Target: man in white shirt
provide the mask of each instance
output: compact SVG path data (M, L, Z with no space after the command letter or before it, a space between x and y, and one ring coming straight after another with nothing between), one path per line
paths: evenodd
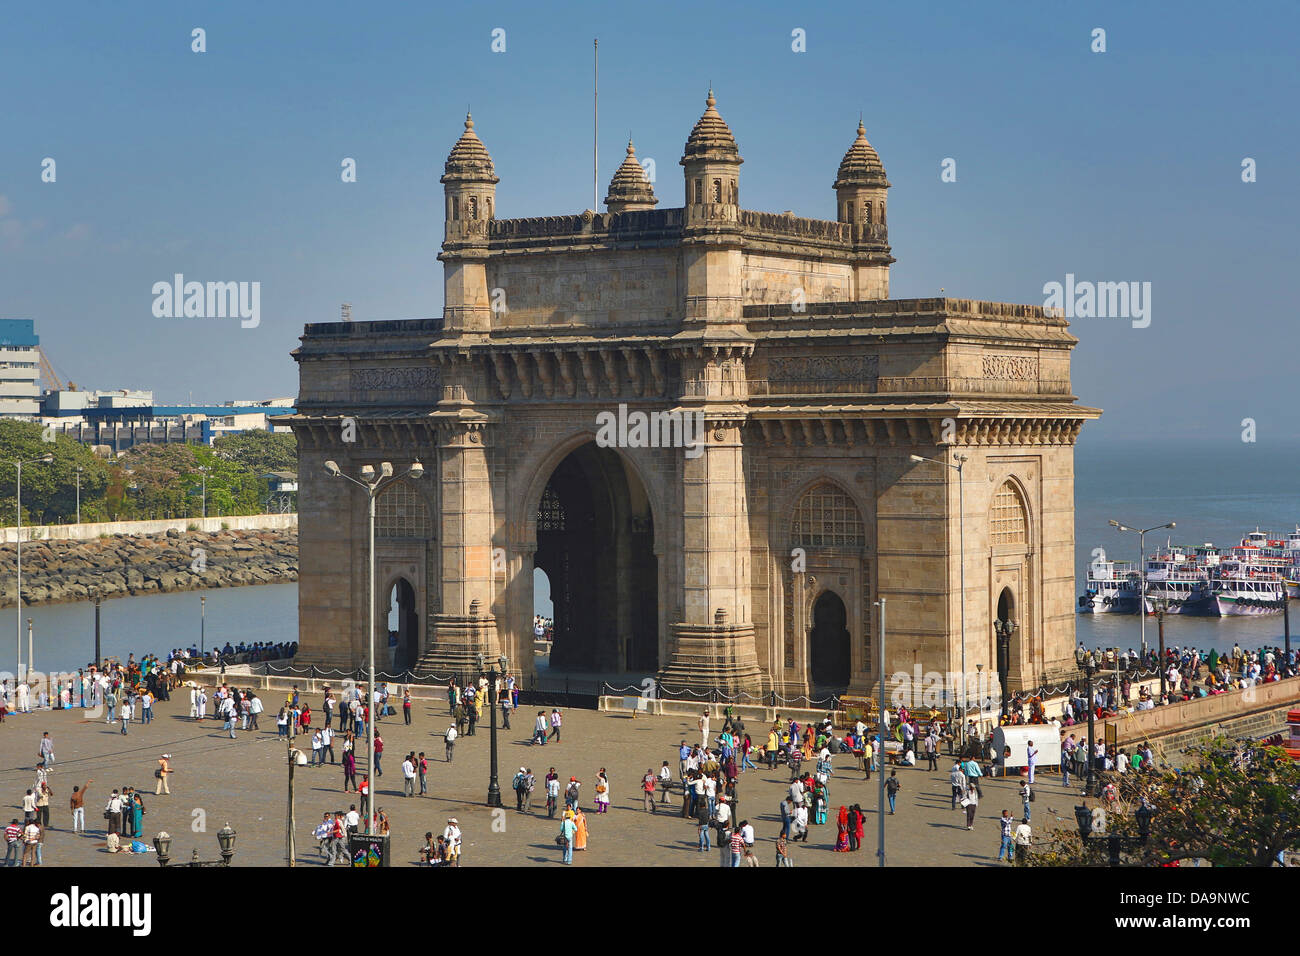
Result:
M754 827L746 820L741 822L741 832L746 848L752 850L755 840L755 832Z
M670 786L672 777L668 762L664 761L658 776L658 786L661 792L661 803L667 803Z
M1027 817L1016 827L1013 840L1015 847L1015 858L1017 863L1022 865L1028 862L1028 851L1032 841L1032 831Z
M402 763L402 769L404 780L404 796L409 797L415 797L415 789L416 768L412 759L409 755Z
M727 833L732 819L731 808L724 795L718 802L713 818L717 826L718 844L721 849L722 866L731 866L730 853L727 843Z
M321 752L320 756L321 764L324 765L326 754L328 754L330 764L336 763L335 755L332 744L334 736L334 730L328 726L321 729L320 733L321 739Z
M458 867L461 850L461 832L459 828L457 819L453 817L449 819L443 835L447 846L447 855L448 865Z

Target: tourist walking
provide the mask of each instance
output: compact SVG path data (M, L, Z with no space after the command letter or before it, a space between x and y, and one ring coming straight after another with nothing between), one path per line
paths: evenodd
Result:
M554 739L557 744L561 739L562 715L558 709L553 709L550 718L550 722L551 728L550 737Z
M323 726L319 732L321 743L320 763L324 766L326 753L328 755L330 764L334 764L337 762L333 746L334 730L327 726Z
M344 751L342 761L342 766L344 774L344 793L352 792L357 789L355 752L352 747L348 746Z
M154 772L156 783L155 795L170 794L169 781L169 777L174 771L170 765L171 754L167 753L163 753L158 760L158 766Z
M544 711L538 711L533 734L530 744L536 744L545 745L547 741L548 724Z
M404 688L402 706L405 725L410 726L412 719L412 704L409 686Z
M973 783L968 787L966 795L962 802L966 812L966 829L972 831L979 800L979 793L977 788Z
M414 761L414 754L406 756L401 766L404 780L404 796L409 797L415 797L415 782L417 773Z
M996 860L1001 863L1004 853L1008 863L1013 862L1013 827L1014 823L1009 810L1004 810L999 820L1000 845Z
M454 722L448 726L444 735L445 741L445 748L446 762L451 762L453 758L454 747L457 736L457 730Z
M427 785L428 763L424 752L419 752L418 757L419 796L424 796L428 794Z
M786 835L784 829L778 836L776 842L776 867L789 867L793 866Z
M457 818L449 818L443 834L447 845L447 866L459 867L462 847L462 833L459 827Z
M551 767L545 779L545 786L547 798L546 802L548 819L553 819L558 807L560 788L559 778L555 768Z
M376 731L374 735L374 774L378 777L382 777L381 759L384 746L382 736Z
M889 810L890 815L894 815L895 811L896 797L898 792L901 788L901 783L897 777L897 771L893 770L890 777L885 781L885 787L890 809Z
M128 729L133 713L133 708L129 697L122 702L119 714L121 726L120 731L121 735L128 735Z
M602 766L598 774L595 786L595 809L598 814L607 814L610 801L609 783L606 771Z
M1027 815L1016 828L1014 834L1015 860L1017 864L1024 865L1028 863L1028 854L1032 841L1032 832L1029 819Z
M1019 793L1022 802L1023 810L1023 818L1027 823L1031 818L1031 803L1033 799L1033 794L1029 782L1026 780L1021 781Z
M46 766L53 766L55 761L54 756L54 746L51 738L49 732L44 732L39 745L38 758L44 762Z
M648 768L642 782L643 796L643 809L648 812L654 813L656 809L654 801L654 795L657 779L652 768Z
M954 762L953 766L950 772L950 784L952 792L951 801L952 809L957 809L960 801L964 795L968 785L966 777L961 768L960 763Z
M572 863L573 858L574 842L576 838L577 828L574 818L574 814L566 809L562 822L559 836L563 849L562 862L567 865Z
M1039 752L1035 747L1033 740L1027 741L1027 782L1031 785L1034 783L1035 769Z

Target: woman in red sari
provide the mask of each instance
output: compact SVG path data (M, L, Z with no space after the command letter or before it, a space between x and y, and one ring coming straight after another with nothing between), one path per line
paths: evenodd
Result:
M848 811L845 806L840 806L837 818L837 829L838 827L837 840L834 849L837 852L849 852L849 847L848 832L849 824Z

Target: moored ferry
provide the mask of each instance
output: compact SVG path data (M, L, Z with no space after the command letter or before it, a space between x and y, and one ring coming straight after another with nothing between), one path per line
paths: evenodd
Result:
M1132 561L1108 561L1103 550L1088 567L1086 592L1079 599L1080 610L1085 613L1137 613L1140 597L1139 572Z

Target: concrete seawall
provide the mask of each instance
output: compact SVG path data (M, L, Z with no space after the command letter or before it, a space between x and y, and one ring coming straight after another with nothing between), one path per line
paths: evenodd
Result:
M225 530L296 530L299 516L295 513L196 518L188 518L142 521L123 521L57 525L23 526L22 539L25 546L32 541L91 540L106 536L142 534L151 535L164 533L170 530L184 532L192 527L197 531L214 532ZM0 544L13 544L17 542L18 529L14 526L0 527Z

